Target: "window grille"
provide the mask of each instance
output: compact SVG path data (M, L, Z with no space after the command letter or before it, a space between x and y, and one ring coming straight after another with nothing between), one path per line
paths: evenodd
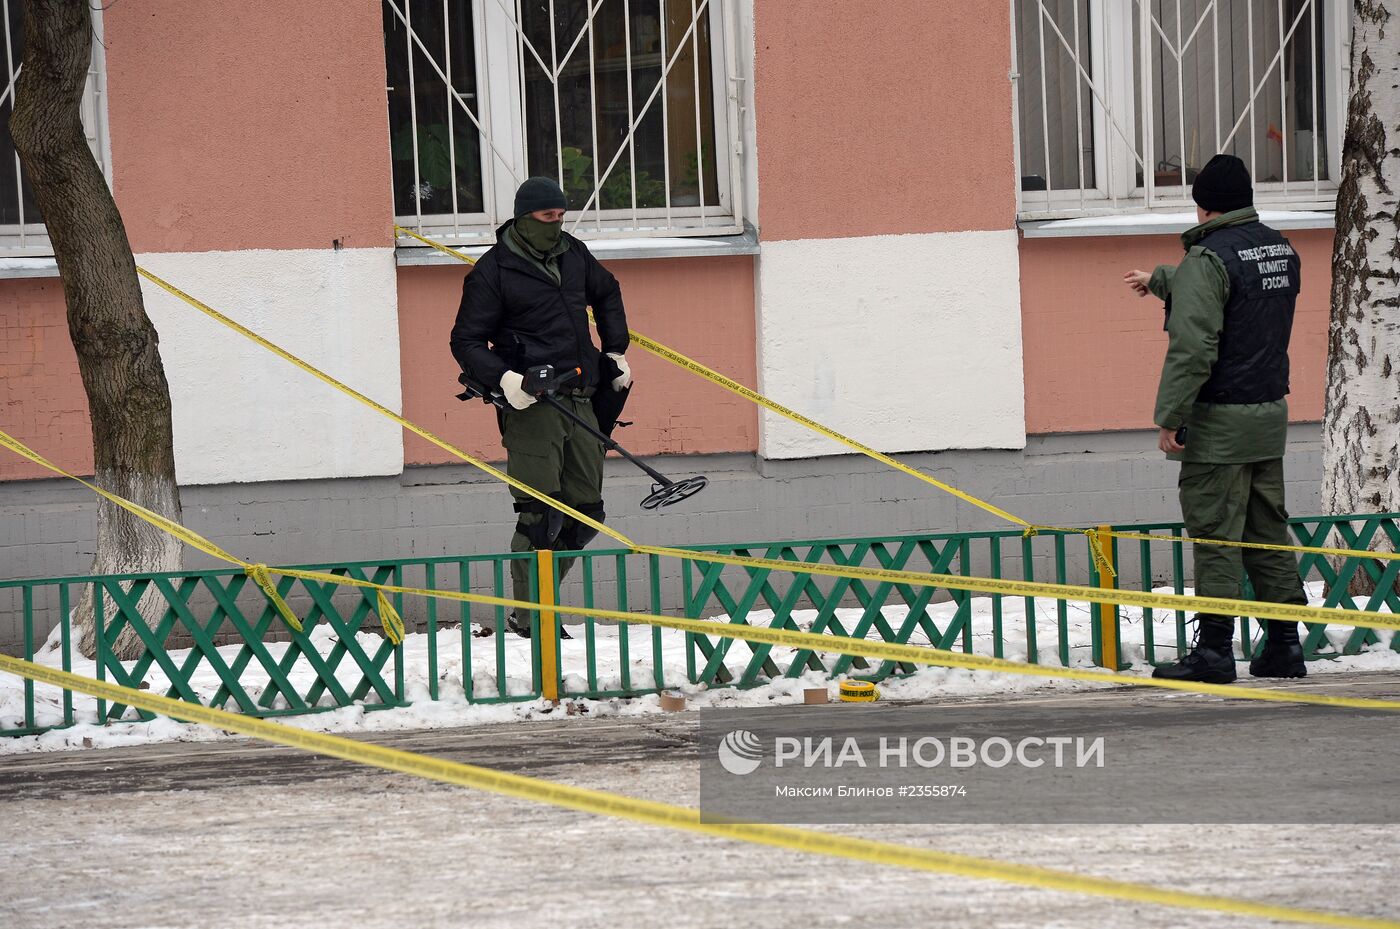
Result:
M383 0L395 212L400 224L447 238L490 239L497 225L511 218L514 190L527 176L542 175L558 179L569 197L569 228L594 237L739 233L735 204L740 202L732 10L720 0Z
M13 109L14 96L23 58L24 15L22 0L0 0L0 12L3 16L4 60L4 80L0 87L0 246L9 254L52 254L31 186L23 171L9 131L9 119ZM100 166L107 162L103 149L104 73L100 36L101 24L100 12L94 10L94 46L82 106L82 119L91 148Z
M1328 209L1335 196L1342 116L1345 108L1345 10L1325 0L1012 0L1019 209L1023 217L1085 214L1126 209L1190 207L1190 187L1199 168L1217 151L1238 155L1250 167L1259 203L1279 208Z

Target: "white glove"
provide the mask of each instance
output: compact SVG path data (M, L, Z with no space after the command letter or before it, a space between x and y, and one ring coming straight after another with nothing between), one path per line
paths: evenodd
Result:
M500 383L505 398L515 410L524 410L538 401L523 390L523 375L509 369L502 377Z
M623 354L619 353L607 353L607 357L613 359L617 365L620 372L619 376L613 379L611 383L614 391L620 391L624 390L632 384L632 378L630 367Z

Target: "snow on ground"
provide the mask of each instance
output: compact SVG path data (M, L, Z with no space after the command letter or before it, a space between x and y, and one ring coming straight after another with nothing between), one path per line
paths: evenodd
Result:
M469 703L465 696L460 631L454 628L437 632L439 699L430 700L428 685L428 636L412 634L404 642L405 690L410 706L368 711L361 704L309 715L280 718L289 725L329 732L366 732L466 726L558 717L563 711L540 699L500 704ZM164 719L96 725L96 700L74 693L75 726L27 737L0 739L0 754L171 741L206 741L230 737L226 733ZM825 672L809 671L797 678L779 678L748 689L706 687L688 683L685 635L661 629L661 670L665 686L686 694L689 708L801 704L805 688L826 686L834 694L836 683ZM1094 684L1008 674L931 667L879 684L885 700L926 701L943 698L1091 688ZM1311 662L1310 673L1400 669L1400 654L1389 648L1393 632L1377 631L1380 641L1361 654ZM622 688L621 628L599 623L595 628L596 675L600 691ZM634 625L626 629L631 684L641 689L655 684L653 629ZM1090 607L1082 602L1067 605L1066 638L1072 667L1092 668ZM497 638L472 639L472 688L478 699L498 695ZM508 634L504 640L507 695L526 695L531 689L530 641ZM573 711L595 716L662 713L656 694L626 699L572 699ZM1060 630L1056 602L1036 601L1035 622L1040 664L1059 667ZM1027 660L1025 600L1004 598L1001 619L1005 659ZM561 643L565 693L587 690L585 639L582 625L571 625L573 639ZM1138 674L1147 674L1143 612L1125 607L1121 612L1122 654ZM14 676L0 673L0 728L19 728L24 714L24 683ZM972 599L973 652L993 655L993 598ZM35 684L36 722L43 727L62 724L62 693L56 688ZM1174 614L1158 612L1150 624L1160 660L1174 658L1177 638ZM192 688L207 702L221 688L217 675L204 660L193 675ZM743 673L751 653L748 643L732 642L726 664L736 676ZM254 661L240 680L255 699L269 679ZM927 610L937 629L945 629L957 611L956 603L931 604ZM315 676L303 657L288 674L298 691L305 694ZM337 668L337 678L350 689L360 682L360 671L348 657ZM311 638L323 657L338 643L328 626L315 629ZM1339 653L1353 629L1339 624L1328 629L1330 643ZM908 615L907 607L886 605L882 616L897 630ZM154 666L145 676L153 693L164 694L169 680ZM848 632L863 613L857 608L836 611ZM73 672L94 678L95 663L79 658L73 662ZM785 670L793 650L774 647L770 657ZM794 619L805 629L814 621L816 611L794 611ZM358 637L370 654L383 640L368 632ZM235 644L218 649L226 664L233 661L242 646ZM757 626L772 620L772 612L753 611L748 621ZM281 659L287 643L266 643L273 658ZM1321 584L1308 586L1313 603L1321 603ZM908 640L913 644L929 643L920 628ZM181 666L189 651L171 652L175 666ZM52 652L43 661L58 666L58 656ZM392 660L384 677L393 681ZM820 656L828 666L838 656Z

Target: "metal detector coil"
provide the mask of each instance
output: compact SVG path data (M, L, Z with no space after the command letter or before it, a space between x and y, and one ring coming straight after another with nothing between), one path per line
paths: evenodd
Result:
M654 484L651 493L642 501L641 506L645 509L653 509L669 506L696 494L708 486L708 479L701 474L678 481Z

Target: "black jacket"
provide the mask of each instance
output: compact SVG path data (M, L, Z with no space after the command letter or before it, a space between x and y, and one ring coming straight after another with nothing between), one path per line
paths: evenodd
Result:
M591 340L586 310L591 304L604 352L624 353L630 341L618 282L592 255L582 241L564 233L571 247L558 257L561 283L557 285L542 271L512 252L502 241L513 220L497 229L497 243L479 259L465 279L462 298L450 341L452 353L465 372L494 387L509 368L521 373L535 365L550 364L558 368L582 368L582 387L597 385L600 353Z

